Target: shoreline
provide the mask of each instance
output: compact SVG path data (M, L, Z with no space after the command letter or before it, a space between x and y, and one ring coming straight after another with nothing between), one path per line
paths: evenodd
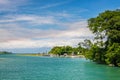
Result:
M83 55L66 55L68 56L60 55L61 56L54 55L50 55L50 57L59 57L63 58L61 57L66 58L85 58L85 56Z
M60 55L61 56L55 55L48 55L36 54L17 54L15 55L22 56L35 56L40 57L38 56L45 57L53 57L66 58L85 58L85 56L83 55L66 55L68 56Z

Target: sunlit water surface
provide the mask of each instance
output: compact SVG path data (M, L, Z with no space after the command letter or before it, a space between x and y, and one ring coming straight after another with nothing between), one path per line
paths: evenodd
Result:
M10 55L0 55L0 80L120 80L120 68L115 67L111 67L104 65L96 64L87 60L83 58L57 58L45 57L27 56L18 56L14 54Z

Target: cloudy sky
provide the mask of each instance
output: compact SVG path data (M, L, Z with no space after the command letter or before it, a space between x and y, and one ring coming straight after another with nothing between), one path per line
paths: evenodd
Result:
M48 51L51 47L56 46L70 45L71 46L77 46L77 43L82 41L85 39L92 39L93 35L87 27L87 19L94 17L96 17L99 13L109 9L110 10L112 10L120 8L120 0L0 0L0 51L10 51L16 53L26 53L39 52L43 52Z

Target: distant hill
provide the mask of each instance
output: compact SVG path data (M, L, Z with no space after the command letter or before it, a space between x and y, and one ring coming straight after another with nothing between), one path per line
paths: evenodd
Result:
M0 54L13 54L10 52L4 51L0 51Z

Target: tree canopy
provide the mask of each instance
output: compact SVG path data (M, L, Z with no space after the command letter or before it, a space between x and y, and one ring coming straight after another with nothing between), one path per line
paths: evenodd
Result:
M100 62L108 64L113 64L115 66L120 66L120 39L119 41L120 37L120 10L119 9L112 11L108 10L104 12L99 14L98 16L94 18L90 18L88 21L88 28L95 34L95 38L94 39L96 40L96 44L95 42L94 45L91 46L91 48L88 53L89 55L91 51L91 53L90 57L92 57L92 60L98 62Z
M66 46L56 46L52 48L49 52L51 54L56 55L60 55L58 56L66 54L69 55L77 55L81 53L82 55L83 48L80 46L76 47Z
M118 9L116 10L112 10L114 11L108 10L107 11L100 13L97 17L93 18L90 18L88 21L88 28L92 31L95 36L94 38L94 42L90 42L92 41L86 39L86 40L83 41L85 42L81 42L77 45L79 46L75 48L69 47L71 46L67 46L59 47L57 46L51 49L50 53L54 54L63 55L64 53L71 54L73 52L77 54L77 52L82 53L83 56L84 54L86 58L96 62L99 63L106 64L114 66L120 66L120 10Z

